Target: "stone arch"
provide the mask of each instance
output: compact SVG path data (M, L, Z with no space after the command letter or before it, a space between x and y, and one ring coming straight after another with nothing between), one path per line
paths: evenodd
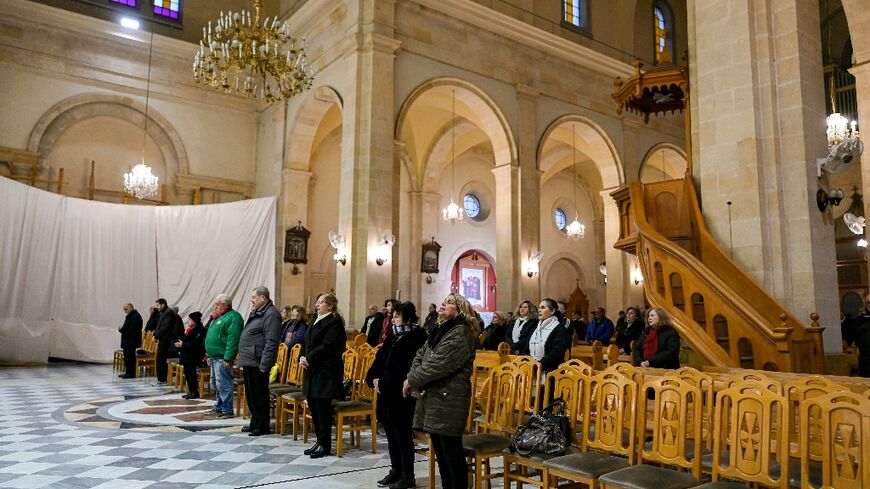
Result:
M487 244L480 241L469 241L458 246L449 257L447 261L441 262L438 278L441 280L447 280L449 284L453 266L460 257L467 252L472 251L480 252L495 268L496 262L494 255L486 250ZM497 275L495 280L498 280Z
M867 10L866 0L842 0L842 5L846 16L854 54L857 65L870 61L870 11Z
M550 256L544 261L544 265L541 268L543 276L545 276L549 273L553 266L561 260L566 260L570 264L577 274L581 289L590 287L594 284L588 284L586 278L585 274L576 259L576 256L567 252L559 252Z
M645 170L649 171L651 166L658 166L662 167L662 173L669 179L675 179L684 178L688 165L685 151L680 147L670 143L658 143L650 148L645 155L639 168L637 178L639 182L650 183L643 179ZM659 159L659 155L664 155L664 166Z
M295 119L292 127L288 134L289 143L283 166L284 169L307 170L317 132L323 119L332 107L337 106L339 110L343 111L343 101L340 95L334 88L324 85L310 91L296 113Z
M39 166L41 171L47 169L53 147L57 141L68 128L81 121L94 117L105 116L124 120L143 127L145 119L145 105L131 98L106 94L82 94L65 99L56 104L43 114L31 132L27 145L28 151L39 153ZM167 169L167 184L175 184L178 174L189 175L189 163L182 139L169 121L149 105L147 133L159 147Z
M540 138L536 158L539 163L539 170L544 174L544 179L570 166L571 162L566 163L553 160L544 155L545 146L553 134L566 125L574 124L573 128L577 137L577 149L588 157L594 164L599 174L603 188L612 188L621 186L624 182L624 170L617 151L611 139L600 126L588 118L577 115L565 115L551 122ZM549 161L549 167L540 166L543 161Z
M477 130L477 126L469 121L465 120L456 124L456 127L448 127L435 136L424 165L424 171L421 185L423 191L432 192L437 192L438 182L442 173L451 161L452 152L451 154L453 135L458 140L464 136Z
M462 79L453 77L440 77L428 80L417 87L406 99L403 103L396 120L395 135L395 140L403 140L403 130L408 122L408 116L410 111L422 95L429 94L448 94L455 88L456 100L469 109L473 117L471 122L483 131L491 143L496 166L514 164L517 160L517 150L514 135L509 123L503 112L490 96L476 85ZM427 155L417 155L416 163L422 167L422 171L418 172L417 178L421 178L430 171L428 167L433 161ZM450 134L449 130L441 133Z

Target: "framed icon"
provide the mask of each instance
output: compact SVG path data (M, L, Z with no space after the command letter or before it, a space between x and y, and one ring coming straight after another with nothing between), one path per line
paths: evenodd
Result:
M433 237L431 241L422 245L421 272L426 274L439 273L439 257L441 245L437 243Z
M307 263L307 247L311 232L302 226L301 221L299 221L297 226L286 230L284 254L284 263L304 264Z

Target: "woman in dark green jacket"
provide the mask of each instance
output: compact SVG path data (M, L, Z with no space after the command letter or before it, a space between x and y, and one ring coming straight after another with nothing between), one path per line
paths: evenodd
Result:
M429 433L438 463L443 487L453 489L467 487L466 463L462 443L462 436L472 396L471 375L475 355L478 331L477 322L468 300L458 294L449 294L441 304L437 324L424 345L416 354L403 388L403 395L411 395L418 398L414 419L414 428Z

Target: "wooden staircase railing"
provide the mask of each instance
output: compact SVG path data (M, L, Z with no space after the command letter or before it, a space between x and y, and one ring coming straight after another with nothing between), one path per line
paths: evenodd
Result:
M811 326L805 326L741 270L721 249L706 229L691 179L684 179L646 184L634 183L611 194L620 209L621 235L615 246L625 251L636 253L643 277L646 296L651 305L667 309L684 339L711 365L785 371L822 373L824 369L824 350L822 344L822 329L814 319Z

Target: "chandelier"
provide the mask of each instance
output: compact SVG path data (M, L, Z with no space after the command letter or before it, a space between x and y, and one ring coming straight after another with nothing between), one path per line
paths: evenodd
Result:
M148 68L146 83L146 94L145 115L143 129L143 137L141 158L141 162L133 167L131 171L123 175L123 189L129 194L140 200L155 196L159 189L159 178L153 174L150 167L145 164L145 151L147 136L147 128L150 97L150 77L153 53L153 30L150 37Z
M203 38L200 42L200 48L195 57L193 67L195 80L225 93L237 93L253 99L260 99L270 102L277 100L288 100L310 87L314 76L314 70L306 64L305 40L298 46L295 38L290 36L289 23L267 17L261 24L260 15L263 0L255 0L253 20L250 11L221 13L214 28L210 20L207 27L203 27Z
M826 118L827 130L826 132L829 149L834 146L851 139L858 139L857 122L853 120L850 125L847 119L838 112L834 112Z
M579 219L579 209L577 205L576 190L577 185L573 181L576 177L576 149L575 136L576 136L574 124L573 123L571 128L572 134L572 168L573 172L572 179L573 193L575 212L575 219L566 226L566 233L568 237L574 240L580 240L584 238L585 234L585 226Z
M455 88L452 92L451 115L452 113L451 126L451 169L452 173L451 180L451 198L450 202L446 208L442 209L443 221L453 223L463 220L463 208L457 205L454 201L453 195L455 183Z

